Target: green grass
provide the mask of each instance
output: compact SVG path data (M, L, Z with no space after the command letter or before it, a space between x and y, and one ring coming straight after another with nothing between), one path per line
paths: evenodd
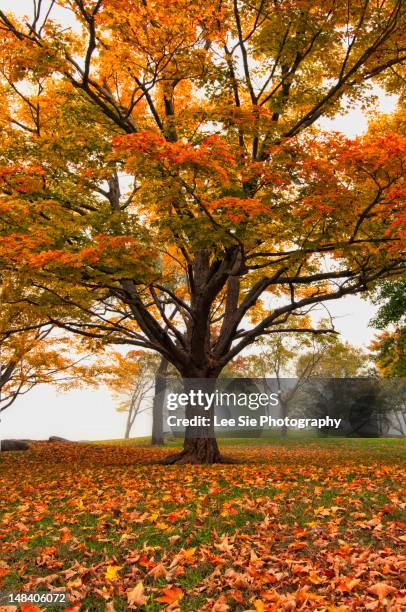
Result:
M169 582L178 586L185 595L180 602L182 612L198 610L210 599L216 600L222 592L229 594L227 569L245 573L250 566L252 550L263 561L256 571L286 574L286 561L293 558L321 574L339 550L349 550L344 572L351 576L356 570L350 559L379 550L382 561L388 564L400 554L402 526L401 483L406 456L404 439L289 438L219 439L223 451L239 460L240 464L215 466L165 466L155 463L168 452L181 446L181 440L170 440L166 448L152 448L148 438L65 445L36 444L26 453L3 453L0 474L0 485L8 494L0 499L0 560L10 568L0 580L0 590L21 590L30 585L30 590L47 590L46 579L54 587L64 587L80 593L81 610L103 611L105 604L99 589L105 589L117 612L126 610L126 591L142 579L148 599L141 612L158 612L166 607L156 600L168 583L164 577L153 579L137 559L144 554L156 564L162 561L168 572L174 558L184 550L196 549L179 574L171 573ZM291 593L307 584L289 573L278 586L278 594ZM85 569L84 583L72 587L64 572L78 566ZM231 611L253 609L252 597L259 597L259 590L240 605L227 594ZM373 560L360 585L360 598L377 570L377 560ZM123 567L117 581L105 582L105 570L112 563ZM335 605L337 594L325 592L324 583L306 585L326 597L328 605ZM231 552L220 550L223 534L233 542ZM213 591L205 590L216 567L218 571ZM344 593L338 605L348 605L350 595ZM66 543L61 538L61 527L70 531ZM355 609L362 609L359 601L353 604ZM73 582L81 577L80 573L73 576Z
M331 436L325 437L313 435L294 434L290 433L288 437L284 438L279 436L266 436L254 438L241 438L223 437L219 436L217 439L220 445L242 446L280 445L303 444L303 442L312 441L316 442L321 446L327 446L340 444L347 448L352 446L359 447L367 447L374 446L383 447L397 445L406 447L406 438L355 438L335 437ZM113 439L101 440L89 442L89 444L137 447L151 447L151 439L148 435L147 437L135 437L127 439ZM182 438L168 438L164 446L170 446L181 447L183 443Z

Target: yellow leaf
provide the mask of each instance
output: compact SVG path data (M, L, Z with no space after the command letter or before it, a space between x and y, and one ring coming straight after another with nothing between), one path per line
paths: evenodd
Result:
M167 530L169 527L169 525L163 522L157 522L155 526L156 526L157 529L163 530Z
M315 571L311 571L309 574L309 580L312 584L317 585L323 583L323 579L320 578Z
M117 576L118 572L122 569L122 566L118 566L114 565L114 566L111 565L107 567L105 574L105 579L109 581L117 580Z

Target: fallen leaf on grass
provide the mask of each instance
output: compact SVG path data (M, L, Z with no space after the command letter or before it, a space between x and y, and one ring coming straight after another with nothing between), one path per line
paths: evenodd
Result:
M288 545L288 548L291 550L301 550L308 547L308 544L305 542L293 542Z
M148 598L144 594L144 584L140 581L133 589L127 592L127 602L130 607L134 607L141 606L145 604Z
M396 588L384 582L378 582L371 586L367 589L368 592L378 596L379 600L383 600L388 594L392 593L397 592Z
M224 594L223 593L214 603L211 609L211 612L228 612L230 609L229 604L228 606L226 598Z
M340 582L337 587L337 590L343 592L343 593L347 592L351 592L360 582L360 580L358 579L342 578Z
M153 576L154 578L158 578L166 576L168 573L163 563L158 563L156 566L151 569L148 573L149 576Z
M65 528L67 527L63 528L62 528L59 530L61 534L60 538L60 542L63 544L67 543L69 541L70 537L70 532L69 528Z
M234 546L229 544L228 537L226 534L222 534L221 539L219 544L214 545L216 549L222 552L224 552L231 555L232 554L232 550Z
M244 598L243 594L240 590L236 589L231 589L229 592L230 596L238 603L241 604L244 602Z
M152 568L156 566L155 562L150 559L148 559L148 557L144 555L143 555L139 558L138 563L140 566L147 568Z
M280 599L280 597L276 590L270 590L262 592L261 591L261 595L262 599L264 599L269 602L278 602Z
M165 589L162 591L164 595L155 599L158 601L162 603L166 603L171 604L183 598L184 594L182 590L178 587L172 587Z
M122 566L112 565L111 565L107 567L105 574L105 579L109 581L113 581L117 579L118 572L122 569Z

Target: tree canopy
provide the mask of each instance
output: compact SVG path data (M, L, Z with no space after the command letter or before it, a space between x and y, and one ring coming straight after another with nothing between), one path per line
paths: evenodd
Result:
M405 261L404 113L372 123L366 135L352 140L339 134L321 132L316 121L321 117L333 117L351 104L373 102L372 82L389 91L404 91L406 8L401 0L376 3L354 0L345 3L293 0L247 2L242 0L152 2L148 0L63 0L60 4L73 12L78 27L67 30L38 4L31 23L0 11L2 105L0 111L3 138L0 150L1 221L0 264L30 274L32 281L27 299L36 304L52 323L96 340L129 344L157 351L186 378L216 377L231 360L260 337L276 331L317 333L307 314L315 305L369 289L377 280L403 274Z

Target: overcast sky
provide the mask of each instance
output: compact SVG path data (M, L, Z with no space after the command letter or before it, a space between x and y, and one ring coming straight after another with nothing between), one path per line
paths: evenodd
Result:
M64 394L56 392L53 388L43 385L33 390L26 396L19 398L14 405L0 416L0 439L16 437L21 438L44 439L54 434L73 439L97 440L121 438L124 429L125 415L116 413L113 400L106 388L95 391L72 391ZM335 327L341 334L342 339L357 345L366 347L376 331L367 325L376 310L371 304L355 295L329 303L329 310L335 319ZM367 118L360 108L354 108L344 116L333 119L324 119L318 123L325 129L340 131L351 137L361 134L367 128ZM32 9L32 0L0 0L0 9L7 11L12 11L21 15L30 14ZM382 91L376 90L378 97L378 109L390 113L396 105L396 96L386 96ZM132 436L148 435L150 431L150 416L145 414L135 423ZM69 11L57 7L55 15L68 26L73 24L72 17Z

